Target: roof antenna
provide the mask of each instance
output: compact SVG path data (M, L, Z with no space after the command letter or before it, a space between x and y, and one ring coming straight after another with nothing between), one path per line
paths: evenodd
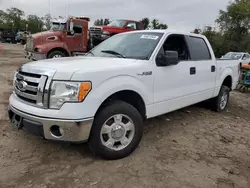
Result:
M66 17L69 17L70 8L71 0L68 0L68 2L66 10L67 10Z

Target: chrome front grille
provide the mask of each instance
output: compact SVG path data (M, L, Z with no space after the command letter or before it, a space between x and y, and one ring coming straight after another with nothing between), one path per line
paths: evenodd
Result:
M55 72L50 70L40 69L38 70L21 68L15 73L14 82L14 92L17 97L26 103L36 106L46 108L48 107L48 92L50 83Z
M91 35L101 35L102 33L102 29L99 27L90 27L90 31Z

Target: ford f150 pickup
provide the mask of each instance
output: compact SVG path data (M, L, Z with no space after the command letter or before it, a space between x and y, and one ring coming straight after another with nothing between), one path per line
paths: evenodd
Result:
M42 60L25 64L16 71L14 77L14 90L9 99L9 118L13 126L44 138L51 140L74 142L80 142L87 141L93 154L100 156L106 159L119 159L127 156L136 149L143 135L143 121L202 101L209 101L210 106L216 111L221 111L225 109L228 103L230 91L235 89L238 81L240 64L238 60L216 60L212 49L207 39L202 35L164 30L145 30L116 34L94 48L84 56Z

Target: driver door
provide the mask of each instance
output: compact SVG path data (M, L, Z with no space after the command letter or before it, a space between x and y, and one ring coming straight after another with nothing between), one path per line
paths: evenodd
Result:
M74 33L72 33L68 32L66 38L66 44L71 52L75 52L82 51L83 49L83 26L80 24L74 23L73 26Z
M136 22L130 21L128 21L125 27L126 29L126 31L132 31L138 29L136 27L136 25L137 27Z
M195 83L197 82L196 80L195 65L194 61L191 61L190 58L189 50L187 45L185 36L183 35L173 34L175 35L169 35L162 46L158 54L163 53L166 51L177 51L179 58L179 63L176 65L171 65L162 67L157 65L155 60L154 81L154 108L153 112L154 116L160 115L164 112L165 113L184 107L193 103L195 99L193 95L197 89Z

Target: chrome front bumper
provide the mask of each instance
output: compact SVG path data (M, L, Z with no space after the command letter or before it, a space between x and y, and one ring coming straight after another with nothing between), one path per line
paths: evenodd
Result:
M25 54L25 58L26 58L30 59L34 61L46 59L46 54L42 54L30 52L26 51Z
M9 104L8 112L10 121L19 129L22 129L32 134L43 137L46 139L50 140L54 140L72 142L83 142L88 140L90 133L93 121L93 118L84 119L78 120L58 119L54 119L34 116L24 112L20 111L12 106L10 105ZM56 136L52 134L51 128L52 126L56 126L60 127L61 132L61 136Z

